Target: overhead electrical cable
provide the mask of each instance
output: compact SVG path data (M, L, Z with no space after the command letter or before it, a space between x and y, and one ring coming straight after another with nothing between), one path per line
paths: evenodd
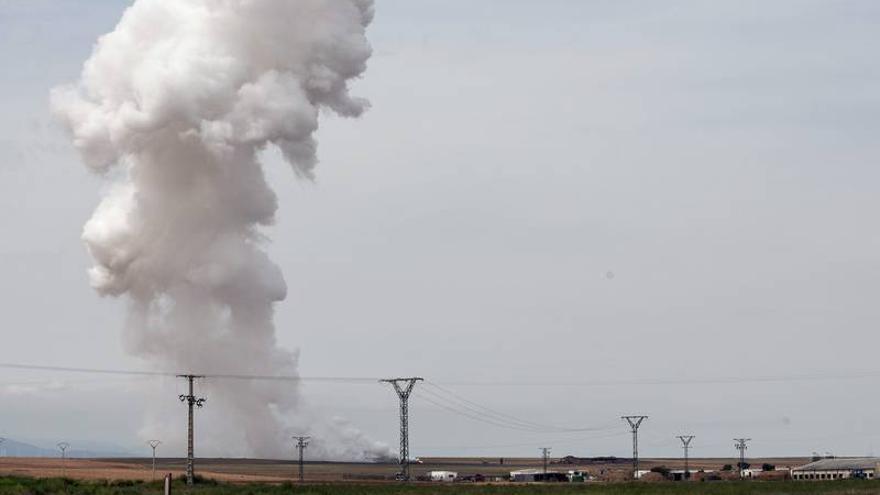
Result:
M452 413L485 423L504 428L535 433L564 433L593 431L598 432L613 429L609 427L583 428L562 428L554 426L526 422L518 419L514 420L508 419L504 416L515 417L499 413L489 414L478 408L459 402L451 401L449 397L438 394L426 388L421 388L414 396ZM488 411L493 410L479 406Z
M471 413L467 411L451 407L437 400L432 399L430 396L422 393L412 395L418 400L424 401L452 413L483 423L492 425L497 427L537 433L541 433L540 430L529 428L524 428L514 424L498 422L486 417Z
M83 373L117 375L164 377L176 377L182 373L176 372L129 370L56 366L36 365L13 363L0 363L0 368L36 371L44 371L74 373ZM372 378L348 377L331 377L284 375L233 374L229 373L202 373L202 375L214 379L243 380L259 380L305 382L325 382L374 384L378 379Z
M489 419L499 424L509 425L518 429L527 430L542 431L547 429L540 425L530 423L516 419L510 419L504 415L497 414L493 412L474 407L445 395L441 395L430 390L420 390L419 394L428 394L436 400L441 401L449 407L468 412L484 418Z
M464 380L438 381L430 382L436 386L501 387L578 387L643 386L712 385L754 383L797 382L870 379L880 378L880 371L855 371L853 372L829 372L783 375L743 376L691 378L636 378L630 379L573 381L551 380L530 381L522 380L494 380L476 381ZM0 363L0 368L26 370L123 375L141 376L174 377L183 372L133 370L24 364L20 363ZM239 373L199 373L213 378L241 380L264 380L357 383L372 384L379 380L374 377L348 377L277 375L266 375Z
M529 421L520 419L514 416L496 411L487 407L478 404L470 400L464 398L453 392L430 381L425 381L425 385L433 388L450 399L461 404L467 408L481 414L485 414L499 419L506 422L511 422L530 428L537 428L541 429L548 428L547 425L543 425ZM556 427L548 427L553 430Z
M458 445L435 445L421 446L425 449L443 449L466 450L496 449L499 448L522 447L531 447L535 445L534 440L533 442L506 444L484 445L466 445L462 446ZM593 435L577 437L551 438L547 438L542 440L553 442L556 445L578 444L586 441L624 436L628 436L630 432L624 431L613 433L605 433L597 435Z
M831 372L784 375L742 376L691 378L641 378L610 380L580 381L567 381L545 380L537 381L515 380L492 380L480 381L460 380L433 382L448 386L499 387L587 387L628 386L663 386L686 385L714 385L756 383L799 382L868 379L880 378L880 371L863 371L861 372Z
M545 431L554 431L562 433L598 431L603 431L615 429L617 425L604 425L596 427L564 427L539 423L522 419L479 404L433 382L425 380L425 384L438 391L446 397L446 400L452 400L468 409L478 413L493 417L503 422L508 422L529 428L534 428Z

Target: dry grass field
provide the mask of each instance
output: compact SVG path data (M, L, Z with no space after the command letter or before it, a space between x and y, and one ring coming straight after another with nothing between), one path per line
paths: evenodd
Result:
M65 476L72 479L87 480L151 480L151 460L147 458L103 459L67 459L64 464L58 458L0 458L0 475L44 478ZM297 464L292 460L221 459L196 459L196 470L201 476L223 482L247 483L252 482L277 483L294 480L297 475ZM423 475L434 470L446 470L458 472L462 476L480 474L487 477L505 477L511 470L541 467L541 460L536 458L503 458L487 458L423 458L423 463L411 465L413 476ZM313 482L359 481L379 481L393 477L398 470L397 464L314 462L308 462L305 467L306 479ZM631 467L627 460L619 460L615 463L601 462L583 462L572 464L552 463L550 469L565 471L572 469L585 470L595 474L604 472L610 475L610 479L624 479ZM735 464L737 459L729 458L692 459L690 465L692 470L707 469L719 469L725 464ZM170 472L177 476L185 471L184 459L157 459L157 476ZM781 467L798 466L810 461L805 458L774 458L770 459L751 459L752 464L758 466L765 462ZM641 465L644 470L661 465L671 469L683 468L682 459L643 459Z
M184 469L183 459L159 459L157 465L158 476L171 471L176 477L174 492L192 495L480 495L575 495L880 495L880 481L849 480L820 482L776 481L657 482L575 483L513 483L506 481L479 483L434 483L428 482L398 483L391 480L399 467L393 464L339 463L306 463L306 484L293 483L298 469L294 461L239 459L197 459L197 474L206 479L192 487L186 487L180 479ZM62 465L61 459L33 458L0 458L0 495L161 495L161 481L151 482L150 459L69 459ZM413 475L420 475L432 470L451 470L463 475L481 474L490 479L495 476L506 477L510 470L541 466L540 459L506 458L503 464L499 458L425 458L424 463L413 466ZM595 473L604 470L619 474L622 481L630 467L626 461L596 463L585 461L578 464L553 464L551 468L557 470L581 469ZM730 458L692 459L693 469L718 469L725 464L733 464L737 460ZM803 458L750 459L756 465L766 462L779 466L794 466L808 462ZM642 468L661 466L673 469L681 467L681 459L644 459Z
M863 480L840 480L828 482L776 482L732 481L677 483L508 483L432 483L428 482L400 483L331 482L327 483L272 483L250 482L226 483L213 480L202 481L191 487L185 486L181 480L175 480L171 492L189 495L446 495L877 495L880 491L880 482ZM162 483L133 480L81 480L0 476L0 495L162 495Z

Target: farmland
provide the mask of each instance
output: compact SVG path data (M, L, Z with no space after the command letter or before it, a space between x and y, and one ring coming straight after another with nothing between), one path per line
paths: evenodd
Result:
M702 483L625 483L603 484L466 484L444 485L424 483L398 484L329 483L300 485L289 483L237 483L209 482L188 488L179 481L175 482L172 492L211 495L291 494L310 495L499 495L503 494L520 495L544 494L563 495L574 494L597 495L746 495L864 495L880 493L880 482L852 480L828 483L794 482L724 482ZM50 478L0 477L0 494L71 495L149 495L162 493L161 482L119 481L88 481Z
M0 475L35 477L64 477L81 480L134 480L149 481L151 477L151 460L147 458L91 459L67 459L64 464L59 458L24 458L8 457L0 459ZM289 460L228 459L197 459L196 470L203 477L222 482L246 483L251 482L280 483L293 480L297 472L296 462ZM463 476L479 474L487 478L506 477L511 470L541 467L541 460L536 458L472 458L424 458L422 463L411 466L414 478L434 470L454 471ZM306 462L305 477L308 482L374 482L392 479L399 468L398 464L382 463ZM600 459L564 464L553 462L549 469L561 471L584 470L596 475L605 474L608 480L623 481L631 470L629 461L625 459L610 460ZM186 460L178 458L159 458L157 462L157 477L169 472L176 476L183 474ZM735 464L737 460L730 458L691 459L691 470L718 470L725 464ZM682 459L643 459L641 465L645 470L661 465L671 469L682 469ZM770 458L751 461L757 465L766 462L782 467L802 465L810 460L803 458Z
M859 480L824 482L763 481L667 482L652 483L642 482L520 484L505 481L445 484L422 482L404 484L390 481L399 466L394 464L317 462L305 464L306 484L295 483L296 463L286 460L222 459L198 459L197 471L203 482L189 489L180 480L185 465L183 459L157 459L157 473L172 473L175 477L175 493L228 495L249 494L356 495L449 495L512 494L665 495L731 495L735 494L834 495L880 494L880 482ZM151 482L151 460L143 458L119 459L69 459L64 463L59 459L37 458L1 458L0 463L0 494L90 494L161 494L160 481ZM415 477L431 470L451 470L464 474L482 474L488 479L502 477L512 469L540 466L540 459L517 458L507 459L493 458L425 458L423 463L412 466ZM629 467L625 459L588 461L576 465L552 464L554 470L581 469L593 472L606 471L625 473ZM720 459L692 459L691 466L695 469L716 469L735 460ZM679 459L644 459L643 467L665 466L673 469L682 467ZM800 458L755 459L785 467L799 465L808 460Z

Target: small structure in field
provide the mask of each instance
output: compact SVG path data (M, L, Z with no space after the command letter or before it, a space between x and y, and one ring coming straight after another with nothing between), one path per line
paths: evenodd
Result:
M662 473L654 471L651 471L640 474L638 478L639 481L650 482L657 482L666 481L667 479Z
M688 472L687 477L684 469L680 469L669 470L669 479L674 481L701 480L710 474L715 472L712 470L696 470L690 469Z
M510 480L516 482L542 482L546 481L555 482L568 482L569 480L567 474L554 471L544 471L541 469L522 469L524 470L510 471Z
M587 471L577 470L569 470L567 473L568 481L575 483L579 482L583 482L593 479Z
M767 481L771 480L775 480L779 481L791 479L791 471L788 469L774 469L772 470L763 470L760 472L755 474L755 478L759 480Z
M440 482L454 482L458 477L458 473L450 471L431 471L429 474L431 481Z

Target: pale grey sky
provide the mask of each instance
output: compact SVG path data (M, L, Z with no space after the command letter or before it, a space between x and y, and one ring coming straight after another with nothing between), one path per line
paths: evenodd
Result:
M533 434L482 425L414 399L411 442L414 454L532 455L549 443L558 455L628 455L630 444L621 413L651 414L643 429L643 456L679 455L677 434L696 433L693 455L733 455L733 436L751 436L753 455L804 455L814 450L856 455L874 453L880 399L873 395L875 379L574 387L480 386L461 382L553 382L824 375L876 372L880 238L873 225L879 205L880 68L874 47L880 44L880 4L872 1L474 1L380 0L369 34L375 53L354 92L370 99L374 107L359 121L326 116L318 135L320 160L315 184L299 182L273 150L266 155L268 173L280 199L277 225L269 230L271 255L283 270L290 290L276 317L281 344L299 350L303 375L346 376L423 375L472 400L525 419L558 425L617 427L597 434ZM96 37L112 29L127 1L0 0L0 223L0 260L4 361L113 368L143 368L121 350L124 301L99 298L89 287L85 271L91 265L79 233L99 199L102 181L90 175L48 115L48 89L74 80ZM0 434L14 438L108 442L137 449L145 402L166 396L171 421L184 422L174 382L2 371ZM396 399L381 385L305 385L308 406L344 417L371 437L396 445ZM241 455L211 438L211 407L204 410L203 453Z

